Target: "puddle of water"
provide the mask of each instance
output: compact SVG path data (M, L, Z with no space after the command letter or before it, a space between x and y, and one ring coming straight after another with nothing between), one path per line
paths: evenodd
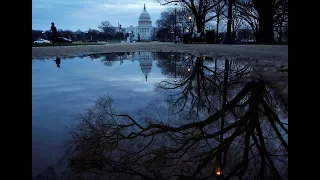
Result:
M136 111L141 110L148 121L155 123L163 122L173 126L183 125L195 121L205 121L216 113L223 107L237 97L247 87L246 93L225 117L224 128L236 122L249 111L248 101L251 97L247 94L255 93L257 98L262 97L280 119L287 122L286 110L276 96L273 90L266 86L265 82L254 81L248 77L252 69L237 62L221 60L208 57L197 58L188 54L172 53L129 52L125 53L95 54L85 57L78 57L70 59L62 59L33 60L32 72L33 124L33 175L39 174L49 165L56 163L67 148L63 145L69 138L67 126L72 128L78 125L79 121L72 120L77 113L85 114L87 109L93 106L95 101L106 94L110 95L113 100L113 106L120 112L125 112L138 119L138 123L146 124ZM207 133L212 133L220 127L219 123L203 129ZM259 117L266 120L268 115L260 112ZM230 137L233 131L224 134L224 138ZM276 142L279 146L282 142ZM263 134L268 132L264 129ZM173 113L177 115L168 115Z

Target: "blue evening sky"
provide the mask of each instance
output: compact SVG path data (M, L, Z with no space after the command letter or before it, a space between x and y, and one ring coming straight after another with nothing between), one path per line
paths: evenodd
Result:
M143 10L143 5L146 4L147 11L150 14L153 26L154 26L157 19L159 19L161 12L170 6L162 6L154 0L80 0L32 0L32 29L37 30L50 30L50 22L55 22L57 29L68 29L74 31L79 29L83 31L88 30L88 28L92 28L97 29L99 24L103 21L109 21L113 26L117 26L118 22L124 27L127 27L131 25L136 26L138 22L139 15Z

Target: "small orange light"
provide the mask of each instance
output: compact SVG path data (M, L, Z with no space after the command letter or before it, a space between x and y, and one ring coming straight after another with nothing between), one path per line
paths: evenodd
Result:
M220 167L216 167L215 170L216 175L220 176L222 173L222 171Z

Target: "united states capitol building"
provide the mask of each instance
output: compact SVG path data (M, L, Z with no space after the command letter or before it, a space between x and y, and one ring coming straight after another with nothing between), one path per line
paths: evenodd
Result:
M125 52L121 53L116 53L98 54L94 54L87 56L93 60L99 60L105 64L107 66L111 66L118 62L121 66L123 63L127 63L131 61L134 62L136 61L139 62L140 69L142 73L142 77L146 82L148 81L148 77L152 69L153 63L157 58L156 53L154 52L131 52L123 53Z
M142 13L140 14L138 22L138 26L135 27L131 25L130 27L123 28L123 33L127 33L131 34L133 31L133 40L137 41L138 39L138 35L140 35L140 40L144 40L147 41L152 40L152 37L155 33L155 29L156 28L152 27L152 22L149 14L146 9L146 6L144 5Z

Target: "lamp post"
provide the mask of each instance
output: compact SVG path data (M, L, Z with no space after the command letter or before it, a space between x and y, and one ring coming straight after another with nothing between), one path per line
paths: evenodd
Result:
M42 32L43 39L47 39L45 37L45 32L42 31Z
M177 14L176 16L177 3L173 4L175 5L175 21L174 34L175 39L174 41L175 45L177 42L177 38L178 40L177 35Z
M175 65L174 72L175 70L174 78L174 82L178 81L176 79L176 73L177 69L176 65L177 61L176 63L177 59L177 56L175 52L174 54L171 54L171 55L170 62L171 60L173 57L174 63L174 67Z
M191 28L191 22L192 18L190 14L189 19L189 30L190 32L188 33L192 33Z
M121 33L121 23L120 25L118 21L118 32L119 42L121 43L122 38Z
M85 32L86 36L85 34L86 38L86 41L88 41L88 31Z
M233 15L232 10L233 0L228 0L228 7L227 20L228 18L227 25L227 41L224 41L228 44L232 44L233 43L232 36L232 17Z
M177 82L176 75L177 71L177 67L176 63L178 62L176 62L177 58L175 54L175 62L174 60L175 64L175 69L174 82Z
M217 177L218 180L222 179L222 169L221 164L217 163L216 164L215 169L215 173Z

